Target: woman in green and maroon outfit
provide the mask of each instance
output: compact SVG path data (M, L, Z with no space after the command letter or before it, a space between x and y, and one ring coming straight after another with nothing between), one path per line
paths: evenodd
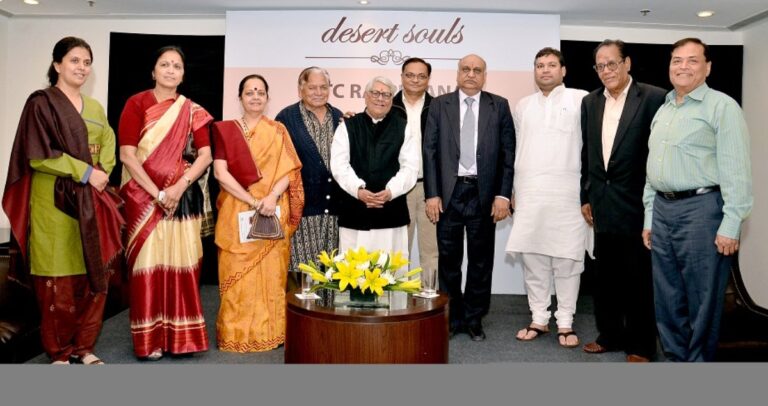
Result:
M115 136L99 103L79 92L91 72L92 54L90 46L82 39L67 36L55 45L48 75L51 87L34 92L28 99L22 114L13 147L3 199L3 207L11 222L13 236L28 263L41 314L41 337L44 350L55 364L81 363L90 364L104 363L92 351L101 328L108 282L108 266L122 250L120 228L124 224L112 195L104 191L107 186L110 172L115 164Z

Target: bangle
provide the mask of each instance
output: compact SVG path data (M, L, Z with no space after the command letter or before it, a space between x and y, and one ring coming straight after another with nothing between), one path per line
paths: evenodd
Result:
M251 205L254 209L255 208L258 206L258 202L256 198L253 198L252 201Z
M158 193L157 197L157 201L161 203L164 201L166 193L164 190L160 190Z

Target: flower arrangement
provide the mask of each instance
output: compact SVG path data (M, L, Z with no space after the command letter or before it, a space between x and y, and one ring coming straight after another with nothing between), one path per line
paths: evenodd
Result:
M418 293L421 287L421 282L420 278L410 279L413 275L420 273L423 269L419 268L409 270L403 267L409 263L399 251L389 255L380 249L369 253L363 246L356 250L348 249L346 253L336 255L336 249L330 254L323 250L318 256L319 265L312 261L308 264L300 263L299 268L303 273L308 274L318 283L311 288L312 292L322 289L331 289L341 291L359 289L363 294L367 292L381 296L386 291L400 291L410 293Z

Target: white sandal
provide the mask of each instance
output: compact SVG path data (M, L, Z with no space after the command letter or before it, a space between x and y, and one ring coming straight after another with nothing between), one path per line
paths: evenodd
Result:
M67 360L59 360L51 362L51 365L68 365L71 363Z
M162 358L163 354L162 349L158 348L159 349L156 349L151 353L147 356L147 359L151 361L156 361Z
M89 353L82 357L82 363L85 365L103 365L104 363L103 361L94 354L93 353Z

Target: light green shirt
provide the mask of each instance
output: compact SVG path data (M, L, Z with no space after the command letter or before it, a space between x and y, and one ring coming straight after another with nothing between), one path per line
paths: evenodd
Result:
M725 237L738 239L742 222L750 214L753 202L748 130L742 110L736 101L724 93L711 89L704 83L686 96L680 104L676 104L676 91L672 91L666 96L666 101L657 112L651 124L646 182L643 199L645 208L644 228L651 229L654 197L657 191L666 192L682 191L717 185L721 188L724 216L717 233Z

